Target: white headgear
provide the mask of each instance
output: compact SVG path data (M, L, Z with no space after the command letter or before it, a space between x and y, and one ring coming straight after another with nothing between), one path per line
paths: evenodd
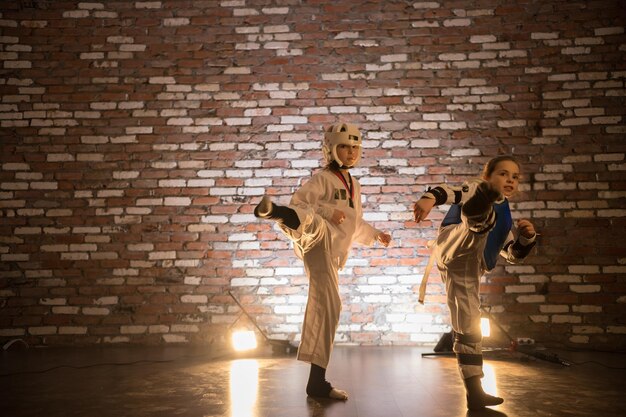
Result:
M358 155L353 165L346 167L350 168L354 166L359 162L361 154L362 136L360 132L356 126L351 124L342 123L333 125L327 128L324 135L323 151L326 162L331 163L334 159L341 168L345 164L338 158L336 149L338 145L358 146Z

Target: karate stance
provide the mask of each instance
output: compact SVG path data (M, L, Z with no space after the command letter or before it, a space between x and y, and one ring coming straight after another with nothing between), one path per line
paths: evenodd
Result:
M513 223L507 199L519 189L520 165L510 156L499 156L489 161L484 168L482 178L465 183L459 188L452 188L444 184L428 191L414 204L414 216L416 223L426 219L434 205L452 204L440 227L433 253L446 288L447 302L451 315L451 322L455 338L453 347L466 390L467 406L471 411L503 403L503 399L484 393L480 380L483 376L482 336L480 328L480 312L479 283L482 275L495 267L499 254L512 263L519 262L528 255L535 244L536 234L533 224L527 220L518 220L517 225L517 240L511 231Z
M353 242L372 247L377 240L386 247L391 242L391 236L374 228L363 220L359 182L350 175L349 170L360 161L362 137L357 127L350 124L337 124L328 128L324 133L323 153L327 164L325 168L311 177L292 197L289 206L277 206L266 194L253 212L258 218L275 220L288 238L293 241L296 255L303 260L306 273L309 279L309 290L297 359L312 364L306 391L309 396L347 400L348 395L345 391L334 388L326 379L326 370L329 363L340 315L341 305L338 282L338 270L344 268Z

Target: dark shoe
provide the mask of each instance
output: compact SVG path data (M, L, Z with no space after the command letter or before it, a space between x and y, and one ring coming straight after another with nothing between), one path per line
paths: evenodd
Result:
M482 408L501 404L505 401L502 398L490 395L484 392L481 383L479 375L464 380L466 390L467 408L474 411L482 409Z
M323 381L322 383L318 384L308 384L306 390L307 395L311 397L322 398L326 398L344 401L348 399L348 395L345 391L333 388L331 384L327 381Z

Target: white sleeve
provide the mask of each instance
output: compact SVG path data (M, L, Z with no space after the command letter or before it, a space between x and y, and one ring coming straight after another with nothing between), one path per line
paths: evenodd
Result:
M361 202L361 187L359 182L355 180L355 195L359 202L357 206L357 212L356 227L354 237L354 241L359 244L370 247L374 245L376 241L376 237L382 232L375 228L363 219L363 215Z
M367 246L373 246L376 241L376 236L382 232L375 228L368 223L362 218L357 220L357 225L354 238L354 241L362 245Z

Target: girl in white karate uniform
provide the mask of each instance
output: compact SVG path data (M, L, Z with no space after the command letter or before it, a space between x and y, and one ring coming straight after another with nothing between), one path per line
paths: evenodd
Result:
M297 359L312 364L306 391L309 396L346 400L349 396L345 391L334 388L326 379L326 371L331 355L335 334L340 319L341 303L338 282L338 271L345 266L353 241L369 247L377 241L387 247L392 237L363 221L360 190L360 183L349 174L349 168L355 167L360 158L362 137L356 126L344 123L331 126L325 131L323 149L327 165L324 169L314 175L293 195L289 206L277 206L265 195L253 212L259 218L276 220L287 238L293 241L296 255L303 260L306 273L309 279L308 297Z
M518 191L520 167L514 158L507 156L500 156L489 161L484 168L482 178L467 182L460 187L450 187L444 184L429 190L414 205L414 217L417 222L424 220L435 205L452 204L442 223L432 252L446 287L447 302L451 315L451 322L455 338L453 349L457 356L458 367L466 388L467 406L471 411L503 403L502 398L489 395L483 391L480 380L483 376L482 339L480 327L480 309L479 286L481 275L495 267L498 257L502 256L510 263L520 262L528 255L535 244L536 233L533 224L528 220L522 219L517 222L517 237L511 231L513 224L507 198Z

